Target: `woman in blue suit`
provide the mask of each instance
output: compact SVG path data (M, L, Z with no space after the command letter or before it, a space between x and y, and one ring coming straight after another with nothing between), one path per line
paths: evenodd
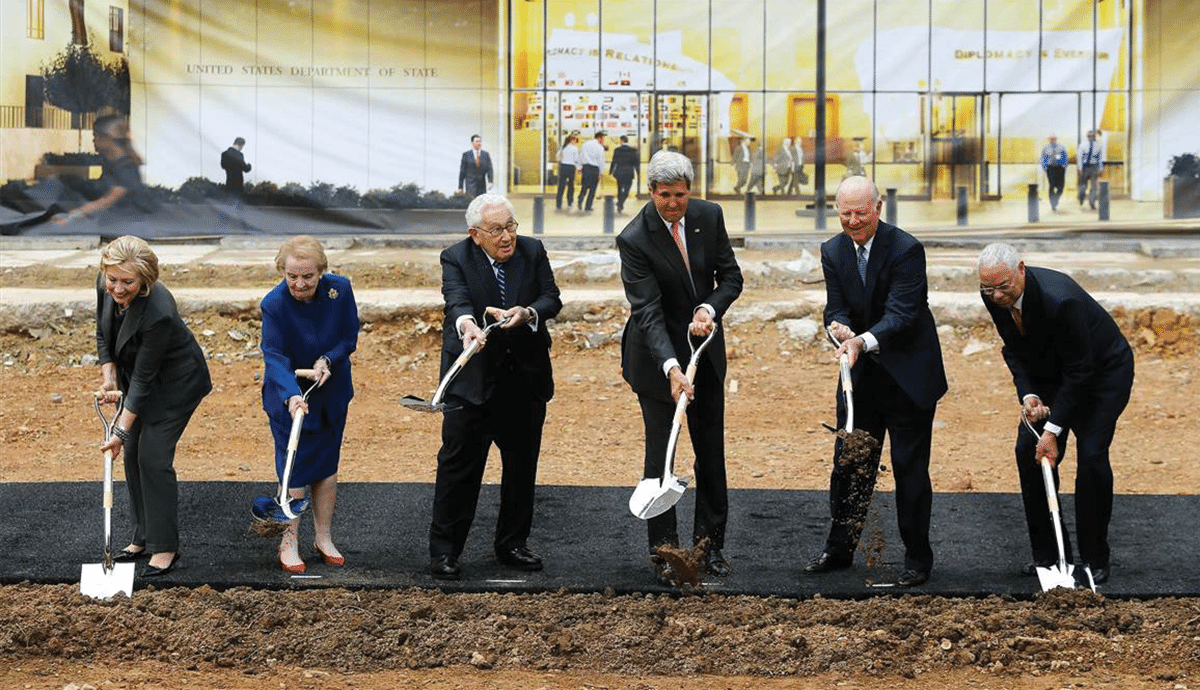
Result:
M344 558L331 539L332 518L336 501L336 480L349 402L353 396L350 355L357 348L359 317L349 279L326 273L328 262L321 244L310 236L297 236L284 242L276 257L276 267L283 279L261 302L262 322L261 347L264 359L262 399L274 439L276 469L281 482L293 416L301 409L306 413L288 487L292 497L303 497L306 486L311 489L315 549L327 565L343 565ZM279 545L279 558L284 571L299 575L307 570L298 550L298 518L290 523ZM311 385L296 378L295 369L315 369L318 387L305 400L301 386Z

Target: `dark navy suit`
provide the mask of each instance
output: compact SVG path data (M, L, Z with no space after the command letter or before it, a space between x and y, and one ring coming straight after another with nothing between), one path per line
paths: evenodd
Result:
M937 402L948 389L934 318L929 308L925 253L922 244L906 232L880 220L869 255L865 286L857 272L857 245L843 232L822 244L821 253L827 296L824 324L836 321L850 327L856 334L871 333L879 342L878 354L863 354L852 371L856 426L881 442L887 432L896 486L896 506L900 534L905 545L905 568L926 572L932 569L933 554L929 538L932 491L929 469L933 420ZM842 445L840 439L835 445L830 494L832 523L825 551L839 560L852 559L869 506L882 445L864 472L840 465ZM846 412L839 385L838 404L839 428L845 425Z
M1012 375L1018 399L1035 393L1051 411L1049 421L1065 429L1057 438L1061 461L1069 431L1076 432L1077 464L1075 502L1078 545L1082 560L1094 568L1109 567L1108 526L1112 513L1113 479L1109 451L1118 418L1128 403L1134 378L1134 358L1129 344L1108 312L1069 276L1051 269L1027 267L1021 312L1025 335L1020 333L1010 312L983 298L1004 344L1001 352ZM1034 560L1043 563L1057 560L1057 544L1050 519L1041 471L1035 457L1036 439L1027 430L1019 428L1015 451ZM1070 558L1069 539L1065 546Z
M445 396L449 409L444 413L438 462L429 549L432 558L449 555L457 559L463 549L475 512L488 453L493 442L499 448L502 462L501 503L493 544L497 552L525 546L532 526L535 481L546 406L554 391L547 320L555 317L563 307L544 246L536 239L518 235L515 253L505 264L507 301L502 302L496 275L487 254L469 237L445 249L441 255L443 295L445 299L441 372L443 377L463 350L456 324L461 316L472 316L482 328L485 308L523 306L537 311L537 330L524 323L509 329L495 328L489 333L485 348L471 359L448 387Z

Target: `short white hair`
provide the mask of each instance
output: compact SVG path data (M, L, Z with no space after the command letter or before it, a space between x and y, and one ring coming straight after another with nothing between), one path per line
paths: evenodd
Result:
M988 245L981 251L978 261L978 269L1002 266L1007 267L1013 271L1017 271L1022 260L1019 252L1011 245L1004 243L993 243Z
M515 210L512 204L506 197L495 194L482 194L473 199L466 210L465 217L468 227L478 227L482 220L482 216L487 209L495 207L504 207L515 220Z
M647 168L647 178L649 186L653 190L658 184L671 184L682 181L686 183L689 189L692 185L694 174L693 166L690 160L681 153L663 150L656 153L652 156Z

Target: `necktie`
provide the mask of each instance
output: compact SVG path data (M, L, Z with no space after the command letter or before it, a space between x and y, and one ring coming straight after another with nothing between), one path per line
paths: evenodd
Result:
M857 261L857 266L861 281L865 287L866 281L867 257L867 250L865 246L861 246L858 248Z
M1085 165L1092 164L1093 143L1089 142L1088 150L1085 161Z
M507 306L506 287L506 277L504 264L497 262L493 262L494 267L501 298L502 306Z
M684 263L690 279L690 262L688 256L688 254L679 230L679 221L672 222L671 231L672 237L681 254Z
M1010 311L1019 332L1023 336L1027 334L1023 323L1023 319L1020 310L1015 307L1011 307Z
M480 157L478 153L474 153L474 163L477 168L480 164Z

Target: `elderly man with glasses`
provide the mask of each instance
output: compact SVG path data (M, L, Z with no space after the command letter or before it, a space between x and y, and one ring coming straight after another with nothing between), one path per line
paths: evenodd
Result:
M1079 554L1097 585L1109 580L1110 551L1107 536L1113 501L1113 475L1108 454L1118 419L1129 401L1134 375L1134 358L1129 344L1110 314L1068 275L1047 268L1027 267L1013 246L998 243L986 246L977 260L981 295L1003 342L1002 355L1012 375L1024 419L1018 422L1015 453L1034 561L1021 568L1025 575L1035 575L1037 567L1057 562L1057 546L1041 475L1040 460L1045 456L1054 467L1054 480L1058 483L1058 465L1064 455L1068 432L1075 431L1077 463L1075 491L1076 529ZM1068 561L1072 560L1070 542L1063 524L1064 546ZM1036 428L1034 433L1025 430L1025 419Z
M499 447L502 465L501 502L494 538L495 556L502 565L524 571L542 570L543 561L526 547L533 519L534 490L543 423L554 388L549 350L551 339L545 322L558 314L563 304L544 247L540 240L519 235L512 204L502 196L487 194L476 197L465 212L470 236L442 251L444 314L441 376L445 375L457 358L477 340L481 349L447 387L429 540L430 572L436 579L457 580L461 574L458 562L474 517L487 458L492 443ZM485 321L502 323L486 334Z

